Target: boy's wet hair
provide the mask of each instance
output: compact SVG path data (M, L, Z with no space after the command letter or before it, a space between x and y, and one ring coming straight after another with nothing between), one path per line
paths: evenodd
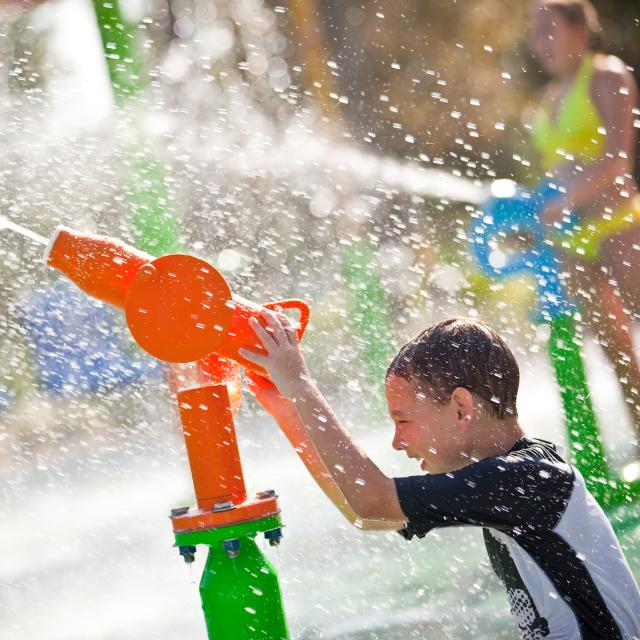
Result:
M447 402L455 388L461 387L476 394L485 401L490 412L499 419L517 416L516 401L519 384L519 370L514 354L504 341L486 324L477 320L459 317L453 317L434 324L403 346L387 370L387 378L392 375L400 376L410 382L418 384L439 402Z

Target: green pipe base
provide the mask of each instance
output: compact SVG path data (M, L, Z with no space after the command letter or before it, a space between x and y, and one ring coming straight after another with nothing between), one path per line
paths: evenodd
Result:
M279 514L265 518L219 528L175 534L175 540L185 558L194 552L197 544L209 545L209 553L200 584L200 594L209 640L288 640L289 636L276 571L257 546L254 537L263 532L272 544L279 542L281 522Z

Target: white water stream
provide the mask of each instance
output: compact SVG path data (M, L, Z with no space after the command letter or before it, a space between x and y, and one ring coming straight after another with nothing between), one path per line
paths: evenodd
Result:
M30 240L31 240L39 244L46 245L48 241L45 237L32 231L24 226L15 223L4 216L0 216L0 234L4 229L15 232Z

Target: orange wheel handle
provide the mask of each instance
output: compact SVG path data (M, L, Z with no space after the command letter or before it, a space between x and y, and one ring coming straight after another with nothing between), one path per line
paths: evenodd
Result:
M308 305L304 301L297 299L288 299L269 303L262 305L266 308L271 310L286 309L297 309L300 313L299 322L299 326L297 330L298 338L300 340L305 332L310 316L310 310Z
M156 259L141 268L129 288L125 306L126 319L132 336L143 349L158 359L169 362L189 362L198 360L219 349L225 339L232 322L233 312L230 305L232 295L225 280L216 269L201 259L181 254L170 254Z

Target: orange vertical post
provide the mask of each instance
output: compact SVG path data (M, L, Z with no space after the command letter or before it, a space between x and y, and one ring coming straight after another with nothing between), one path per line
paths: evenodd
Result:
M231 408L226 385L210 385L186 390L177 394L187 450L198 507L202 509L211 509L217 505L228 502L238 505L245 501L247 497Z

